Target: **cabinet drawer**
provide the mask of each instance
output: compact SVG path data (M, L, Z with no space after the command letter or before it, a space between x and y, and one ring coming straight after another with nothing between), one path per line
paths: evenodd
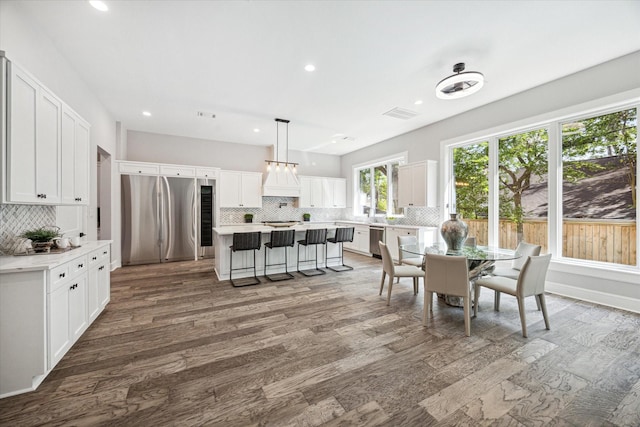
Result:
M99 259L105 259L110 260L110 245L108 245L102 248L97 251L100 255Z
M172 166L160 165L160 174L166 176L195 177L195 168L186 167L180 166Z
M69 270L72 278L76 276L76 275L81 274L87 270L88 266L87 257L83 256L76 259L67 263L69 266Z
M138 163L119 163L119 172L126 174L138 174L155 175L159 174L159 166L154 164Z
M50 288L47 290L50 292L52 291L60 285L71 278L71 275L69 269L70 266L68 262L64 264L50 270L49 275L50 280L49 281Z
M87 255L88 265L91 266L94 264L98 263L102 258L103 257L102 253L102 249L99 249L92 252Z
M196 175L198 178L202 178L217 179L218 177L218 170L216 169L200 168L196 168Z

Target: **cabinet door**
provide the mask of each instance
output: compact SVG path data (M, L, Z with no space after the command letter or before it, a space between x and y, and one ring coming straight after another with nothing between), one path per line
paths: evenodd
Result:
M98 269L98 291L99 305L101 309L107 305L110 300L110 266L108 262L104 262Z
M76 341L86 328L88 324L87 318L87 274L81 274L69 282L69 326L72 343Z
M333 205L330 207L339 208L346 208L346 179L336 178L338 179L332 179L332 195Z
M324 206L323 202L324 198L324 183L322 178L317 178L313 177L310 182L310 207L315 208Z
M60 202L60 164L61 128L60 130L62 105L60 101L41 87L37 112L36 149L36 184L37 200L43 200L39 203L48 204L55 204Z
M368 228L364 229L359 232L359 239L357 243L358 245L357 249L364 253L369 253L370 241L370 232Z
M76 127L77 119L75 114L66 108L63 108L62 114L61 137L61 203L66 204L75 204L76 193L75 192L75 161Z
M312 179L309 177L302 177L302 175L299 179L301 187L301 191L298 203L298 208L306 208L311 207L311 192L312 190L311 185Z
M399 166L398 175L398 205L401 207L405 207L412 206L413 202L413 194L412 171L411 166L407 165Z
M70 286L63 285L48 295L49 313L49 369L52 369L55 365L63 356L71 345L71 337L69 325L69 298Z
M241 200L240 196L241 190L241 184L242 176L240 172L226 171L220 171L220 207L241 207Z
M36 115L39 88L38 84L13 64L11 68L9 90L10 108L9 138L7 147L8 155L7 163L8 173L8 202L34 202L38 201L36 190Z
M91 322L97 317L100 312L99 289L99 265L95 265L90 268L88 275L87 286L87 308L89 320Z
M90 126L79 118L76 125L75 154L74 160L75 178L74 182L75 192L74 200L76 204L89 205L89 181L90 159Z
M241 207L255 207L262 208L262 173L243 173L241 181Z
M426 207L427 205L427 164L418 164L411 167L412 179L412 202L413 206Z

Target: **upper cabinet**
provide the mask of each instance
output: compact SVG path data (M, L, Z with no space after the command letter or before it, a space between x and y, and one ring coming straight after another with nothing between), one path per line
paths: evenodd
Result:
M437 207L437 162L432 160L403 165L399 167L398 176L398 202L400 207Z
M298 208L342 208L346 207L346 180L342 178L314 177L307 176L300 176L301 191Z
M59 99L26 72L16 65L3 60L3 78L7 76L6 86L7 90L2 92L4 98L2 102L8 108L7 121L8 130L6 142L2 148L2 159L6 173L3 177L3 201L7 203L22 203L58 205L71 204L89 204L89 125Z
M248 208L262 208L262 173L231 171L220 171L219 175L220 179L220 207L225 208L241 207Z
M61 195L63 204L69 204L88 205L89 201L89 166L90 162L89 149L89 125L74 112L65 106L63 106L62 113L62 143L61 147L62 157L61 182L62 186Z

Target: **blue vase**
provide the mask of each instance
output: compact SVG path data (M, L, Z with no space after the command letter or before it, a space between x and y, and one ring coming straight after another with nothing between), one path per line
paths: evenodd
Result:
M458 253L460 252L468 234L468 228L467 224L457 218L457 214L455 213L450 214L451 219L444 222L441 226L441 234L447 246L447 253Z

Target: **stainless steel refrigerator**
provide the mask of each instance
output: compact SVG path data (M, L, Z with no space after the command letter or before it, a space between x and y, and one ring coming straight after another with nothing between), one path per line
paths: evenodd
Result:
M194 178L161 177L129 175L122 175L122 255L123 265L145 264L186 260L196 259L196 184Z

